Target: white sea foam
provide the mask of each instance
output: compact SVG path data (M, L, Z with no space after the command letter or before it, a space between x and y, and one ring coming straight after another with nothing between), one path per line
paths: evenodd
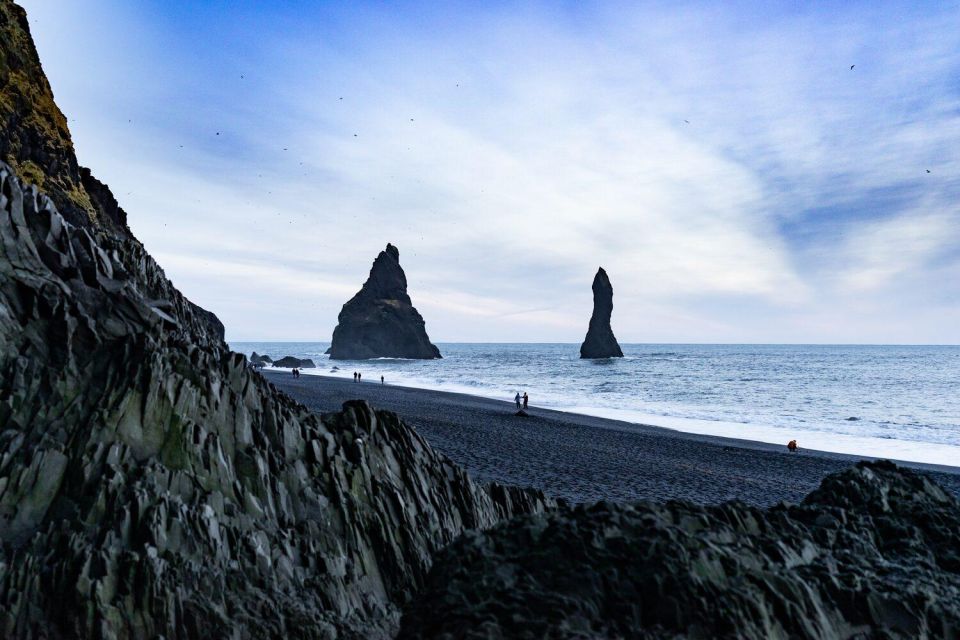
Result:
M331 375L349 379L359 369L367 382L379 382L381 373L389 384L464 393L511 402L516 392L529 391L532 405L707 435L724 436L782 445L795 438L803 448L960 467L960 347L713 345L623 345L627 358L608 361L581 361L577 356L577 345L441 344L445 359L424 361L385 359L358 362L329 360L323 353L326 343L248 343L233 345L239 351L313 358L319 368L302 371L306 375Z

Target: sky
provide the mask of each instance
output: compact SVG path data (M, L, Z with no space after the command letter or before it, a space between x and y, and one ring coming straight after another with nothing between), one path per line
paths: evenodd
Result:
M224 321L228 340L329 340L342 304L358 290L387 241L397 245L413 299L434 342L581 342L592 305L591 283L598 266L606 268L614 288L613 329L621 342L958 344L960 337L960 2L742 2L364 3L150 0L21 0L58 103L67 116L80 162L111 187L129 217L130 227L181 291Z

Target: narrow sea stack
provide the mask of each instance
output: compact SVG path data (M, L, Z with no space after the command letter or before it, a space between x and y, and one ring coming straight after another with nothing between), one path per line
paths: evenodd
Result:
M59 640L69 638L393 638L402 607L422 584L434 554L467 529L488 527L507 517L553 506L542 494L495 485L478 485L394 415L355 401L321 418L275 389L226 346L217 316L187 301L126 227L126 217L107 187L78 167L65 120L55 105L32 42L24 11L8 0L0 0L0 149L8 162L0 163L0 638ZM36 184L50 187L51 199Z
M386 249L380 253L374 262L367 280L359 292L345 304L338 317L338 324L333 333L331 346L329 351L331 360L358 360L385 357L415 359L436 359L442 357L438 348L431 343L425 329L424 319L414 307L407 291L407 282L405 274L399 263L399 250L391 244L387 244Z
M960 632L960 504L955 497L925 477L887 462L864 463L830 476L799 505L759 509L735 502L707 507L677 501L620 505L602 502L591 506L566 507L540 515L517 518L486 532L468 533L443 551L431 570L426 589L406 611L399 638L406 640L444 638L739 638L762 640L773 638L956 638Z
M587 334L580 348L580 358L585 359L599 359L617 357L623 357L622 351L613 333L611 326L611 318L613 307L613 289L605 270L600 267L594 279L592 287L593 295L593 312L591 317Z

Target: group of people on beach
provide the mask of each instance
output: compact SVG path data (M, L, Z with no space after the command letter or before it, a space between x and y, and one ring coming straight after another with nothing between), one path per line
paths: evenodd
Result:
M300 376L300 369L298 368L292 368L291 372L294 378L299 378Z
M517 391L515 398L515 402L518 410L524 410L528 408L529 397L526 391L522 396Z
M361 382L362 380L362 374L359 372L354 372L353 375L354 382ZM381 375L380 380L381 380L381 384L385 384L385 379L384 375Z

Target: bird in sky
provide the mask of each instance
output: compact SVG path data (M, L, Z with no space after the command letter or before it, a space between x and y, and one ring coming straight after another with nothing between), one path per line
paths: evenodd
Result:
M850 70L853 70L855 66L855 64L850 66Z
M928 169L927 168L926 173L930 174L932 172Z

